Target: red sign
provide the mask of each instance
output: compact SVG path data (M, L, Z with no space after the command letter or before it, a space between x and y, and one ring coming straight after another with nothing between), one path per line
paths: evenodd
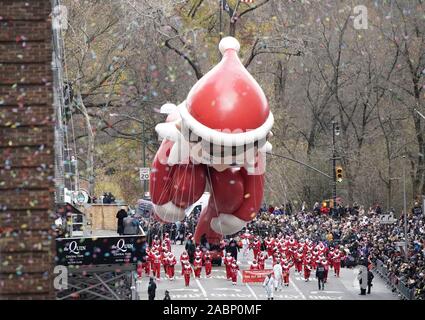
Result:
M265 278L268 274L273 273L273 270L271 269L266 269L264 270L243 270L242 273L243 279L243 283L253 282L260 283L264 282Z

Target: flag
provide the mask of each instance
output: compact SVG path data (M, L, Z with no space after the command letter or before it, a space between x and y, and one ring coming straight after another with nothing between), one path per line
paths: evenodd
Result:
M226 0L221 0L222 9L228 13L230 17L233 17L234 12L233 10L228 4Z

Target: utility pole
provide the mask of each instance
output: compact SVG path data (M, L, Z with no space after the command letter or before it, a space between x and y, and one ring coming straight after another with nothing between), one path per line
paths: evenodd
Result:
M404 221L405 244L405 258L407 262L408 256L408 236L407 217L407 209L406 190L406 182L405 165L405 161L403 161L403 193ZM405 158L405 157L406 156L402 157Z
M219 7L220 5L219 12L219 35L221 41L222 38L222 16L223 4L223 0L219 0Z
M145 122L146 121L142 120L142 142L143 144L142 149L142 153L143 167L146 167L146 147L145 128ZM144 180L143 183L143 197L144 199L148 188L147 185L147 180Z
M332 188L332 192L333 206L332 210L334 211L336 206L336 199L337 195L336 186L337 181L336 180L336 154L335 141L336 127L337 123L334 121L332 121L332 169L333 173Z

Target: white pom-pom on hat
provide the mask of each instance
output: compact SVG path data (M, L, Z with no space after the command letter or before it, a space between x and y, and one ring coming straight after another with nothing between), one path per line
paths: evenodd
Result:
M219 44L219 48L220 52L224 55L225 51L229 49L232 49L236 51L237 52L239 52L240 48L240 45L237 39L233 37L227 36L229 37L225 37L221 40Z

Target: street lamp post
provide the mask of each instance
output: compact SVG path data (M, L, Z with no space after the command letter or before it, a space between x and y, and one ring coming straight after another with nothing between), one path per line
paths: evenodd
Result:
M405 244L405 258L407 262L408 256L408 236L407 217L407 209L406 190L406 180L405 167L405 163L403 160L403 200L404 220L404 224ZM405 156L402 157L405 158Z
M335 134L336 122L333 121L332 124L332 159L333 179L333 190L332 194L333 200L333 209L335 209L336 199L336 157L335 138Z
M145 123L142 119L142 145L143 143L142 149L143 167L146 167L146 148L145 129ZM145 198L148 187L147 186L147 181L146 178L143 182L143 198Z

